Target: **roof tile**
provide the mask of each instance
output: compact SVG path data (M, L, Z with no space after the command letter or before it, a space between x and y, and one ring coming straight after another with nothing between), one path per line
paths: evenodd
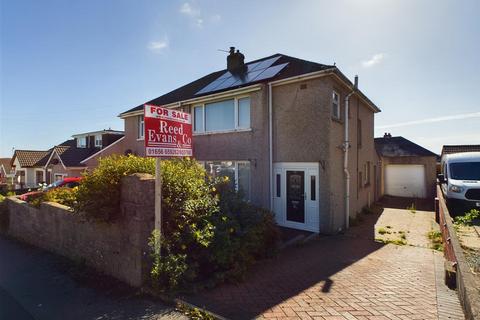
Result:
M418 145L403 137L399 136L397 137L389 137L375 138L375 148L377 152L380 156L387 157L417 156L433 156L437 157L436 154Z

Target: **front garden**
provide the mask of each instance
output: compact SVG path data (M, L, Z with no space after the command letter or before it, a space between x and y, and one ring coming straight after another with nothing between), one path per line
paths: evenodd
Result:
M246 275L248 268L258 260L272 255L275 251L279 235L278 229L271 212L253 205L243 200L242 195L237 192L228 177L210 178L202 166L192 159L176 159L162 162L162 235L152 233L151 241L151 255L152 261L151 286L158 291L169 292L189 290L198 286L209 287L225 281L239 281ZM89 220L104 223L113 223L120 218L121 188L122 177L137 173L155 174L155 160L151 158L115 155L100 160L99 166L93 171L86 173L79 187L53 189L33 199L32 205L37 206L46 201L55 202L72 207L72 214L82 215ZM161 245L161 256L156 255L153 245L159 236Z

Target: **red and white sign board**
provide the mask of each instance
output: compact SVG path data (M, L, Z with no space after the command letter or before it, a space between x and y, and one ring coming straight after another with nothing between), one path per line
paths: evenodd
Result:
M188 157L193 156L192 147L192 126L191 115L180 111L151 105L144 105L144 133L146 156L155 157Z

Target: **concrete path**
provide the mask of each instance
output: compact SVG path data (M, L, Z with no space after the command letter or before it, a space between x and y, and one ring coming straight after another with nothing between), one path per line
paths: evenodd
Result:
M403 234L405 242L409 245L420 247L428 248L432 247L426 234L432 230L439 230L438 224L436 224L433 212L425 211L416 211L412 212L411 210L392 208L385 208L375 225L375 239L392 240L402 239ZM387 233L380 234L379 229Z
M137 296L133 290L114 280L105 281L100 277L96 279L88 279L79 274L72 276L72 271L76 270L74 266L62 258L39 249L24 245L18 242L0 237L0 319L37 320L74 319L91 320L116 319L182 319L186 318L175 312L171 308L144 297Z
M431 227L432 211L411 218L422 226L409 225L413 230L411 239L423 247L404 246L374 242L375 234L375 226L380 220L399 227L409 212L401 212L386 210L386 218L375 214L365 215L363 223L353 228L345 235L324 237L300 247L290 248L281 252L277 258L259 264L249 274L247 281L237 284L223 285L216 289L184 298L189 302L231 319L265 318L272 319L344 319L357 320L440 319L462 319L463 315L455 292L450 291L443 284L441 271L437 272L435 266L442 265L443 255L425 247L426 241L420 239ZM444 314L452 305L456 307L448 314Z

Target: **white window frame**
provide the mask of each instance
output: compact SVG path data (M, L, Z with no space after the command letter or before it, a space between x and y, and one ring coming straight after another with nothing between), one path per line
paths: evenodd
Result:
M100 147L101 149L102 145L102 136L101 134L99 135L95 135L95 136L94 140L95 138L94 146L96 147ZM100 143L97 143L98 142Z
M87 146L87 137L85 136L80 136L82 137L77 137L77 148L86 148ZM81 143L83 140L84 144Z
M24 174L24 179L23 184L26 185L27 181L27 170L25 169L18 169L15 171L15 175L14 179L17 180L17 177L22 177L19 175L17 175L17 172L23 172ZM22 183L18 181L14 181L18 184L20 184Z
M42 172L42 180L46 182L44 169L36 169L34 170L35 176L34 174L35 178L35 185L38 186L41 181L37 181L37 172Z
M196 104L192 105L192 116L193 126L195 123L195 108L202 108L202 112L203 120L202 118L203 126L203 131L193 131L193 135L199 135L212 134L234 132L251 131L251 95L240 95L231 98L211 101L204 103ZM205 105L217 102L232 100L234 100L234 128L230 129L214 131L206 131L206 114ZM239 127L239 99L250 98L250 123L248 127Z
M137 116L137 140L144 140L144 133L145 129L144 124L144 114Z
M337 119L335 120L340 120L341 118L340 99L341 101L340 95L337 91L333 90L332 93L332 98L331 96L332 101L331 108L332 118ZM333 109L335 102L336 104L336 112L337 114L334 113ZM336 102L335 100L335 96L339 98L338 99Z
M197 161L204 169L208 162L232 162L234 165L234 176L235 182L234 180L235 191L239 191L238 175L239 171L238 168L238 164L249 164L250 171L249 188L249 195L245 194L245 199L246 201L250 201L251 197L252 177L252 165L251 161L239 160L208 160L204 161Z

